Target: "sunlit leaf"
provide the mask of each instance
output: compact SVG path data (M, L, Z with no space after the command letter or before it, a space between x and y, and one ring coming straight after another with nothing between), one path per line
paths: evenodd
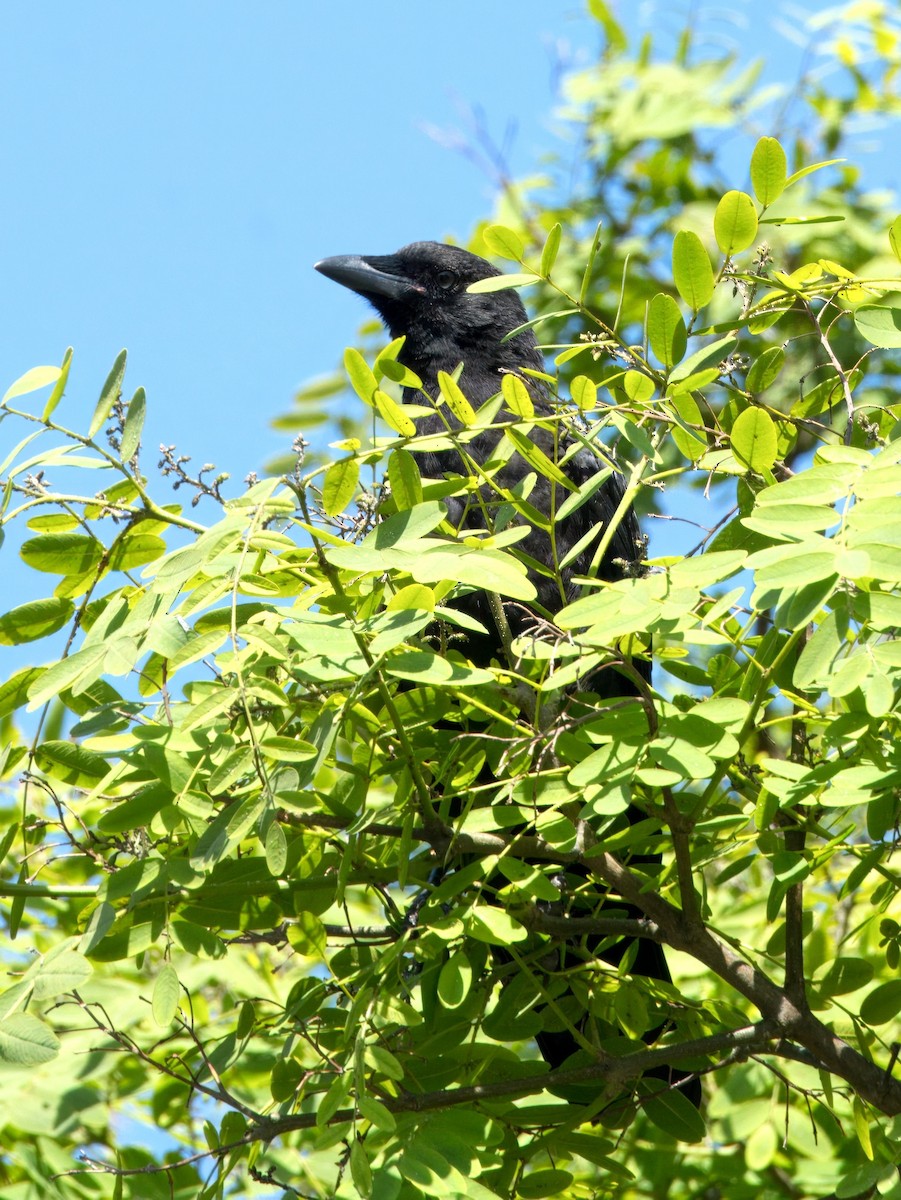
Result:
M778 140L771 137L760 137L752 154L750 167L752 184L757 199L765 207L769 206L782 194L787 182L787 161L785 152Z
M726 193L718 203L714 218L714 230L717 243L724 254L731 256L748 248L753 242L757 233L758 220L752 199L746 193L734 190Z
M651 349L659 361L667 368L671 368L683 358L687 344L687 338L685 326L677 304L671 297L663 293L659 293L652 298L648 307L647 326L648 341Z
M672 255L672 265L675 284L683 301L695 312L707 305L713 296L715 283L712 267L706 250L698 235L691 231L681 230L675 234Z

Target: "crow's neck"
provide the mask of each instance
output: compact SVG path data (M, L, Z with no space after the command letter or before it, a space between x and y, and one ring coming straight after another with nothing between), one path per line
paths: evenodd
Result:
M544 370L544 362L533 336L524 334L505 343L499 338L486 343L483 332L475 331L472 339L457 337L453 339L432 338L419 345L409 337L399 357L400 362L418 375L427 391L435 397L438 393L437 374L441 371L451 374L463 363L459 384L470 401L476 408L500 390L502 375L506 372L519 372L524 368ZM416 393L406 388L403 399L416 402Z

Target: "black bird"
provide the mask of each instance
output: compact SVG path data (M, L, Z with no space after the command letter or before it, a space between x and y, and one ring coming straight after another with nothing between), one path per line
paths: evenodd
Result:
M525 312L516 291L468 292L471 283L502 274L489 262L458 247L432 242L415 242L387 256L334 256L316 263L316 270L364 297L375 308L393 338L405 337L398 361L417 375L432 398L439 396L438 372L452 373L463 363L459 384L475 409L501 391L503 373L516 373L527 386L538 416L552 413L546 386L523 370L544 371L543 358ZM624 493L621 476L613 470L586 504L555 526L554 542L537 526L518 544L538 594L536 609L550 618L578 594L572 577L589 572L598 538L592 538L564 571L557 567L570 550L598 524L600 536L618 513ZM640 569L644 542L631 506L621 517L596 575L610 582ZM556 462L565 454L564 473L579 487L611 466L585 447L577 448L547 429L534 426L529 439ZM671 979L661 945L653 941L607 940L599 956L615 965L629 952L632 973L665 982ZM504 661L503 643L485 596L475 591L454 604L479 620L488 633L467 637L466 652L474 662ZM580 1048L570 1030L549 1028L535 1035L540 1050L552 1069L561 1065ZM455 448L417 455L424 477L439 479L447 475L470 475ZM635 681L610 668L591 679L592 690L601 700L637 694ZM485 503L446 500L450 519L460 528L485 528ZM495 478L500 487L512 488L534 469L515 453ZM547 517L554 504L552 483L540 474L527 502ZM698 1080L672 1068L653 1073L675 1084L697 1105L701 1099ZM486 431L466 444L466 454L483 464L497 443L497 431ZM535 617L517 604L506 605L507 622L514 637L535 624ZM418 420L419 434L441 433L449 414L443 418L436 413ZM564 973L587 957L571 946L563 949L560 964ZM634 854L632 863L652 863L660 860L654 853ZM642 915L619 900L611 902L629 917ZM422 403L422 395L406 387L403 400ZM583 942L591 958L603 939ZM650 667L636 659L635 668L647 679ZM627 818L633 824L644 815L630 807ZM582 905L571 909L576 916L590 912ZM659 1029L645 1035L652 1041Z
M463 363L460 386L475 408L500 391L503 373L515 373L527 384L538 414L550 414L549 398L542 384L522 373L524 368L542 372L545 364L531 328L511 338L506 336L529 320L515 291L468 293L470 283L502 274L484 259L457 247L431 242L416 242L388 256L337 256L317 262L316 270L365 297L373 305L393 337L406 338L398 360L416 374L432 397L438 397L438 371L452 373ZM563 573L555 567L597 522L603 531L612 521L623 496L622 478L614 472L587 503L555 527L554 543L536 527L517 546L534 564L530 577L538 592L538 608L551 617L578 594L571 577L588 572L597 540L593 538ZM643 539L631 507L618 525L597 575L606 580L618 579L643 557ZM487 662L499 649L498 636L484 596L476 594L461 605L494 632L487 641L471 637L466 649L473 662ZM456 449L417 455L424 476L439 479L448 474L469 474ZM579 449L565 464L565 473L578 488L607 467L588 449ZM459 526L484 528L485 520L481 504L448 501L450 519ZM511 488L533 470L516 454L495 477L500 487ZM527 502L545 515L551 513L553 484L540 474ZM467 444L467 453L478 462L485 462L498 439L497 432L487 431ZM549 457L557 461L562 453L550 431L534 427L530 439ZM514 637L535 622L517 606L509 605L506 613ZM623 683L607 670L599 683L604 697L623 694ZM439 433L445 428L442 418L436 414L419 420L418 433ZM404 391L404 401L422 401L415 389ZM557 486L556 506L565 498Z

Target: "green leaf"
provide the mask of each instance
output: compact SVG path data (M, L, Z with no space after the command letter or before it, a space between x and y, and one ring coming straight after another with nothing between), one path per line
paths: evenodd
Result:
M786 189L796 182L812 173L829 166L846 161L842 158L837 158L809 165L794 172L785 182Z
M69 948L68 943L63 943L57 949L49 953L30 968L25 976L32 987L35 1000L50 999L73 990L83 985L93 974L93 967L81 953Z
M566 1195L574 1180L573 1174L566 1170L559 1168L544 1168L527 1173L518 1183L516 1189L516 1195L524 1200L540 1200L545 1197L556 1197Z
M354 458L347 458L331 464L325 474L322 491L323 508L327 516L334 516L343 512L355 493L359 478L359 462Z
M785 350L780 346L771 346L762 351L749 370L746 379L746 386L748 391L755 394L765 391L775 380L781 371L785 361Z
M562 233L562 227L558 221L552 227L547 236L542 252L540 263L540 273L543 278L548 278L556 260L560 245Z
M392 452L388 461L387 473L392 495L398 510L409 510L422 502L422 482L418 466L414 457L410 452L402 448L396 448Z
M109 549L107 565L111 571L126 571L159 559L166 553L167 547L163 539L155 534L142 533L140 524L125 529Z
M367 1045L365 1049L365 1058L375 1071L397 1081L403 1080L404 1072L401 1064L394 1054L384 1048L377 1045ZM415 1010L410 1009L408 1018L404 1018L399 1014L394 1014L391 1019L405 1025L414 1025L419 1023L422 1018Z
M669 402L674 412L680 419L680 423L672 429L673 440L683 455L691 462L697 461L708 449L707 437L703 427L703 419L699 406L690 392L681 392L671 398Z
M93 438L107 420L115 402L119 398L126 368L127 351L123 349L117 357L104 384L88 430L88 437Z
M752 154L750 170L752 184L757 199L764 207L768 207L782 194L787 182L787 161L785 152L778 140L771 137L760 137Z
M551 459L520 430L515 428L508 428L505 435L514 445L520 456L540 474L549 480L570 491L576 491L575 485Z
M524 247L522 240L513 230L501 225L490 225L483 231L482 236L485 245L489 251L501 257L521 262L523 257Z
M374 374L360 352L354 348L347 348L344 354L344 366L352 387L358 396L370 407L374 406L374 396L378 388L378 382Z
M539 282L540 276L530 273L512 273L489 277L475 281L466 288L467 292L475 294L484 293L490 293L511 288L516 288Z
M83 574L97 567L103 555L103 546L97 539L82 534L70 533L43 534L28 540L20 548L20 556L27 565L37 570L66 576Z
M280 736L274 736L261 739L260 748L275 759L285 762L304 762L316 757L318 751L310 742L295 738Z
M454 1009L460 1006L466 998L470 990L473 976L472 966L467 956L462 950L458 950L448 958L441 968L438 981L438 995L445 1008Z
M395 1117L385 1105L372 1096L363 1095L358 1097L357 1104L360 1115L370 1122L374 1126L389 1134L394 1133L397 1125Z
M654 380L636 370L627 370L623 378L622 385L627 397L636 404L647 404L652 398L656 391Z
M62 368L54 366L40 366L32 368L20 377L9 387L4 395L0 404L4 404L9 400L21 395L27 394L58 381L62 373Z
M415 436L416 428L411 418L404 412L402 408L389 394L377 388L373 396L373 401L379 414L389 427L402 436L407 437Z
M901 307L891 307L872 304L865 304L857 308L854 313L854 321L859 333L871 344L883 348L901 348Z
M583 375L578 375L573 378L570 389L572 398L581 412L591 412L597 407L597 384L591 379Z
M171 963L166 963L158 973L154 984L151 1003L151 1011L155 1024L160 1027L168 1027L174 1019L178 1010L181 989L176 971Z
M901 214L894 219L889 229L888 235L890 245L893 253L897 259L901 262Z
M103 939L112 926L115 920L116 912L112 905L105 901L101 901L92 913L85 930L83 937L79 943L81 951L85 955L90 954Z
M730 256L746 249L752 244L757 233L758 220L752 199L747 193L733 190L726 193L718 203L714 218L714 231L717 242L723 253Z
M860 1007L860 1017L867 1025L880 1025L897 1020L898 1014L901 1009L901 979L894 979L880 985L867 995Z
M360 546L379 550L391 547L401 547L408 543L418 543L423 536L439 526L446 517L446 511L442 503L430 500L419 503L413 509L404 509L382 521L365 537Z
M511 372L505 372L501 378L501 390L508 410L515 416L525 420L531 419L534 414L534 406L527 386L519 376Z
M120 459L124 464L132 459L139 447L146 413L146 397L144 387L139 387L129 403L124 425L120 446Z
M35 640L54 632L67 623L74 613L74 605L69 599L52 597L46 599L33 601L17 607L0 617L0 644L13 645Z
M672 262L675 285L684 302L695 312L707 305L713 296L715 285L714 275L708 254L700 238L694 232L682 230L676 233L673 245Z
M405 337L397 337L381 350L377 356L374 365L374 371L377 376L384 376L393 382L403 386L418 389L422 388L422 381L416 374L397 360L397 356L402 349L405 342Z
M16 1013L0 1022L0 1061L19 1066L37 1066L51 1061L58 1056L60 1049L60 1042L50 1028L36 1017L28 1013Z
M483 904L478 904L472 909L468 923L468 931L470 935L480 941L503 946L525 939L528 935L525 927L502 909Z
M278 820L272 820L266 835L265 844L265 853L267 868L274 878L278 878L284 873L287 862L288 849L287 840L283 829ZM316 749L311 747L314 754Z
M71 742L55 740L49 740L40 744L35 755L35 761L40 769L53 778L61 780L73 786L91 786L108 773L109 765L106 759L80 745Z
M45 405L41 418L45 422L49 420L64 395L68 379L73 353L72 347L67 347L60 369L60 374Z
M706 1135L706 1127L703 1117L691 1101L677 1090L668 1090L643 1099L642 1106L644 1113L659 1129L680 1141L695 1143L702 1141Z
M437 376L440 393L451 412L464 427L471 427L476 421L476 412L454 378L446 372L439 370Z
M321 920L311 911L299 911L292 923L288 927L288 940L295 951L303 956L320 959L324 957L327 943L326 932Z
M871 962L857 957L841 957L830 962L825 973L815 978L817 993L822 996L829 997L851 993L870 983L874 974L874 968Z
M854 1096L852 1102L852 1115L856 1134L860 1145L867 1159L874 1161L874 1153L871 1134L871 1115L867 1107L858 1096Z
M429 683L441 686L451 685L460 687L479 686L494 681L490 671L447 659L431 650L418 649L400 651L389 658L386 664L386 672L393 677L405 679L424 684Z
M569 516L587 502L607 481L613 473L612 468L604 467L588 479L578 490L567 497L557 510L555 520L560 521Z
M316 1126L325 1126L346 1101L348 1096L351 1083L351 1076L349 1072L343 1075L339 1075L333 1080L319 1104L316 1115Z
M721 365L733 352L737 345L737 340L732 336L727 336L705 346L685 359L671 372L670 380L673 390L681 390L685 388L702 387L707 384L692 382L707 371L714 370L711 380L722 374ZM679 389L675 389L676 383L680 385Z
M350 1149L350 1173L353 1184L358 1194L366 1200L372 1193L373 1182L371 1169L363 1143L357 1138L352 1143Z
M208 870L237 847L259 818L266 805L266 800L262 795L249 797L236 806L220 812L208 826L198 840L190 859L192 867L199 871Z
M767 412L753 405L741 413L734 423L731 436L732 449L738 459L753 471L762 474L770 471L776 459L778 450L778 436L775 424Z
M659 293L649 302L647 320L647 334L650 347L657 358L667 369L671 368L683 358L687 345L687 336L684 322L676 301L667 294Z

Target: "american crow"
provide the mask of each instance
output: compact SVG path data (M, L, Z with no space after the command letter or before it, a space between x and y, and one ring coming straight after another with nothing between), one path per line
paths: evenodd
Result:
M417 242L387 256L338 256L316 263L316 270L365 297L376 309L393 337L405 337L399 361L413 371L433 397L438 397L438 371L453 373L462 362L461 388L475 408L499 392L503 373L516 373L528 386L538 415L549 415L549 398L543 384L522 373L523 368L544 371L544 362L531 328L507 338L528 319L516 292L468 293L470 283L501 273L485 260L460 248L433 242ZM598 540L592 539L564 572L556 568L574 545L599 523L598 536L612 521L624 493L620 476L613 472L591 500L555 526L554 541L536 527L517 545L536 565L530 574L538 592L538 608L551 617L577 595L571 577L588 572ZM615 580L643 557L641 532L630 508L618 525L598 574L602 579ZM500 649L497 634L484 596L475 595L461 605L495 633L486 640L471 637L466 649L473 662L487 662ZM468 473L456 449L417 455L424 475L431 478ZM584 447L566 460L565 473L578 488L608 467ZM540 474L527 500L532 507L547 515L566 498L549 480ZM450 519L460 527L485 527L484 511L479 503L448 502ZM495 477L499 487L511 488L533 470L516 454ZM498 440L498 433L488 430L467 444L467 452L476 462L485 462ZM558 461L562 452L553 432L535 427L530 439L549 457ZM604 696L623 694L623 681L607 670L595 684ZM514 637L532 623L517 605L507 606L507 617ZM437 413L418 421L419 434L443 432L444 420ZM404 401L422 401L414 389L404 391Z
M516 373L528 387L538 416L551 414L550 396L543 383L522 370L544 371L544 361L531 328L519 329L529 321L518 295L512 289L471 293L466 289L476 281L502 274L485 260L460 248L433 242L416 242L386 256L336 256L317 262L316 270L361 295L372 304L394 338L405 337L398 361L417 375L432 398L439 396L438 372L453 373L463 363L460 386L475 408L500 392L503 373ZM573 576L588 573L597 541L594 537L563 571L557 566L594 525L605 530L619 509L624 493L620 476L614 470L583 507L555 525L554 542L537 526L516 546L525 554L538 595L537 608L550 618L576 595ZM565 459L563 470L578 487L610 467L600 457L537 425L529 437L552 460ZM604 580L617 580L636 568L642 557L642 540L635 513L629 507L621 519L597 573ZM477 618L488 631L484 637L470 636L466 643L466 654L476 662L503 661L503 644L484 594L475 592L454 603ZM668 982L670 976L661 946L655 942L622 940L602 950L599 957L616 965L629 951L632 973ZM579 1049L571 1031L551 1028L535 1035L539 1048L551 1067L558 1067ZM425 477L470 474L455 448L417 455ZM637 694L634 682L611 668L592 679L592 690L603 699ZM485 502L448 500L449 517L458 527L485 528ZM516 453L494 478L502 488L513 488L534 470ZM539 475L527 502L547 517L555 501L553 484ZM488 430L466 444L465 451L476 463L485 463L498 441L498 432ZM418 420L419 434L442 433L450 416L447 408ZM506 616L514 637L535 622L519 605L508 605ZM563 950L560 965L564 972L585 958L572 946ZM690 1077L680 1087L696 1105L701 1097L698 1080ZM686 1078L676 1069L654 1072L673 1082ZM422 403L422 395L406 387L403 400ZM658 862L653 853L634 857L632 862ZM590 956L602 939L593 939L586 944ZM628 820L637 822L643 814L630 808ZM633 916L641 915L619 902L615 906ZM649 679L648 665L637 663L637 669ZM558 1007L568 1007L558 996Z

